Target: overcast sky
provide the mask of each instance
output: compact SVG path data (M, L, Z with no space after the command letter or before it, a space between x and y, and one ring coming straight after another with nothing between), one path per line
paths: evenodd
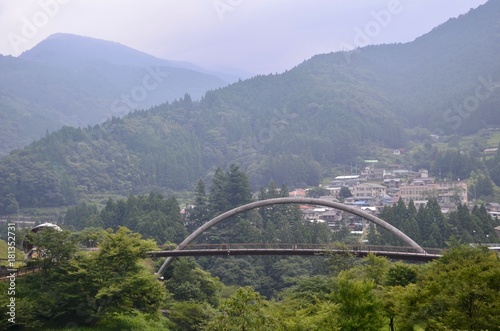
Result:
M125 45L165 59L188 61L210 69L238 68L255 73L263 74L281 72L297 65L316 54L340 50L364 45L412 41L452 17L456 17L484 3L488 0L189 0L30 0L0 0L0 54L17 56L53 33L64 32L119 42Z

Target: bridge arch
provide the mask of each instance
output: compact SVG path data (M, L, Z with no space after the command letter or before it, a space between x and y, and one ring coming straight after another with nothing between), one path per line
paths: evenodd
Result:
M341 210L359 216L384 228L396 236L409 246L413 248L420 253L426 253L424 249L408 236L400 230L383 220L360 209L340 203L319 199L311 198L287 197L285 198L277 198L262 200L246 204L223 213L204 224L192 233L177 246L176 250L181 250L199 236L205 231L230 217L256 208L279 204L300 204L317 205ZM157 272L161 276L173 261L175 257L168 257Z

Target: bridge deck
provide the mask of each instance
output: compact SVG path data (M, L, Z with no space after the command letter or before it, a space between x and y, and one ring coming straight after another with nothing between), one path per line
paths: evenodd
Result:
M373 253L379 256L384 256L393 259L397 259L423 261L429 261L441 257L440 251L433 250L433 252L423 253L416 252L413 248L409 247L383 246L372 246L364 245L347 247L347 249L340 249L334 245L291 244L226 244L206 245L202 244L200 245L189 245L180 250L172 250L154 251L148 252L148 256L155 257L199 256L230 256L253 255L285 255L308 256L319 256L337 253L344 253L348 252L358 257L364 257L369 253Z

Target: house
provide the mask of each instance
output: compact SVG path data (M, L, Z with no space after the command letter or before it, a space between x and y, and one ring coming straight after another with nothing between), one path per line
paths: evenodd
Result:
M499 212L500 212L500 203L497 203L493 202L491 203L487 203L485 206L485 207L488 211Z
M383 184L386 188L386 193L389 195L394 195L398 190L399 192L399 187L400 187L402 183L401 179L384 179Z
M306 220L318 220L320 217L320 215L318 211L313 208L307 208L309 209L304 209L302 210L303 218Z
M487 148L489 149L485 149L483 153L486 155L495 155L497 153L498 149L499 148Z
M368 179L373 180L381 180L385 177L386 173L385 169L381 168L375 168L369 167L366 174Z
M342 217L342 211L338 210L331 210L324 212L320 217L329 223L335 223L341 221Z
M361 183L352 188L351 192L354 198L361 198L372 197L370 198L378 197L382 197L386 195L386 187L382 185L374 183Z
M329 191L330 195L330 196L335 197L339 195L341 189L340 185L339 187L333 187L329 186L325 188Z
M296 190L289 192L289 197L305 197L306 195L306 190L302 189L296 189Z
M399 189L394 196L396 200L400 198L407 204L410 200L410 199L414 201L421 200L425 200L429 198L436 198L440 204L454 204L458 202L463 203L468 203L467 190L467 183L462 181L443 181L435 183L429 183L428 181L420 180L415 180L409 184L401 185Z
M494 218L496 217L500 217L500 203L488 203L484 206L487 210L489 215L490 215Z
M428 171L427 169L423 169L419 170L419 172L420 178L425 179L429 178Z
M364 178L362 178L358 175L353 175L349 176L338 176L333 180L331 182L329 186L331 188L346 186L351 187L356 185L362 181L364 181Z
M345 199L344 198L344 203L348 205L352 205L360 207L363 206L372 206L376 204L376 198L372 197L350 197Z
M377 215L379 212L377 208L372 206L363 206L365 207L361 207L361 211L362 210L368 213L373 215Z
M443 181L433 184L436 188L438 201L441 203L452 203L457 202L458 199L462 204L466 204L468 201L468 193L467 195L468 189L466 181Z

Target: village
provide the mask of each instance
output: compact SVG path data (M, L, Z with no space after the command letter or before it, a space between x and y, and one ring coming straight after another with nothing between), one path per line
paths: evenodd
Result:
M428 170L411 171L406 169L392 169L376 168L371 165L364 168L359 174L336 176L324 189L328 190L329 195L321 196L320 199L342 203L353 206L371 214L378 216L385 206L394 206L400 199L407 205L412 200L416 208L425 207L429 198L435 198L439 204L444 215L457 208L458 204L467 205L471 210L477 201L469 201L467 181L463 180L457 181L441 180L429 176ZM325 223L333 230L338 230L345 224L351 230L351 234L361 234L369 226L367 221L355 215L347 215L342 211L329 208L308 206L304 205L300 207L305 221ZM500 203L491 202L484 205L488 212L493 218L500 216ZM296 189L290 192L290 197L307 197L309 189ZM500 228L496 230L500 237Z

